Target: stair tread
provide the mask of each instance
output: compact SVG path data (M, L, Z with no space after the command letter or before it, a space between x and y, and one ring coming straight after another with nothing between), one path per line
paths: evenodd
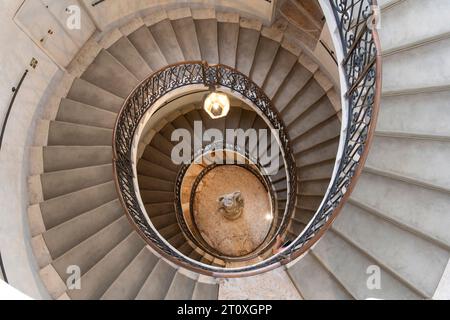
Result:
M108 182L113 180L112 168L112 164L104 164L106 165L95 166L45 173L41 175L42 192L45 200L58 197L70 193Z
M167 300L191 300L192 296L197 281L179 272L177 272L174 277L170 287L164 299Z
M227 65L233 68L236 66L236 59L238 43L239 35L239 23L222 22L218 22L218 37L219 55L219 59L221 64Z
M109 53L105 50L102 50L97 56L94 61L83 74L81 78L86 80L105 90L125 99L129 94L138 84L138 79L136 79L132 73L121 64Z
M145 281L158 261L158 259L155 255L151 253L147 247L144 247L141 251L135 258L123 271L112 284L101 298L103 300L130 300L135 298L140 290L142 285Z
M172 64L184 61L184 57L179 44L171 23L169 19L165 19L149 27L150 31L164 56L166 60L169 64Z
M179 43L185 59L187 61L197 61L201 60L201 55L197 37L196 29L194 21L192 17L186 17L181 19L173 20L171 22Z
M85 240L53 261L52 264L55 269L65 282L70 275L66 272L68 266L76 265L80 268L82 277L86 273L99 261L104 257L115 247L121 242L132 232L131 227L126 217L124 215L89 238Z
M394 271L427 295L428 297L432 296L439 282L441 276L447 264L449 257L449 252L442 249L429 242L414 235L351 204L347 204L346 206L334 223L333 228L342 234L351 238L353 243L357 243L360 248ZM423 277L424 273L428 275L426 278ZM351 221L351 225L347 224ZM395 246L391 245L395 242Z
M167 291L168 291L176 272L176 269L171 266L167 263L160 259L143 285L136 298L138 300L162 300L166 295Z
M249 77L254 59L260 36L260 32L256 30L242 27L240 27L239 34L239 40L237 50L236 69Z
M142 80L148 77L152 72L152 70L128 38L124 36L118 40L110 47L106 50L110 53L124 66L134 75L137 79Z
M144 246L143 241L137 233L133 232L128 236L114 248L102 259L85 274L82 276L81 281L82 285L80 290L73 290L68 292L68 295L75 300L79 299L86 300L100 299L113 282L132 261Z
M127 36L134 46L153 71L154 72L161 69L168 64L155 39L150 31L147 26L143 26Z
M200 19L195 21L196 31L199 45L201 53L202 60L206 61L211 64L219 64L218 39L218 34L217 19Z

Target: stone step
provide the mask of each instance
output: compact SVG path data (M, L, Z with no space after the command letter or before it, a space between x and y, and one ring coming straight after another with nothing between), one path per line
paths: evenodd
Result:
M383 58L383 92L394 92L406 90L410 91L444 86L448 86L450 82L450 58L448 54L450 47L450 37L445 39L420 46L388 56Z
M125 67L139 80L141 81L148 77L152 72L152 70L138 51L127 37L122 37L111 46L106 50L112 55Z
M94 61L83 74L81 78L89 82L122 98L126 98L130 93L138 84L138 79L119 62L108 52L106 50L102 50L97 56Z
M256 51L251 72L250 77L259 87L263 87L267 76L269 73L276 57L278 51L280 47L280 43L268 38L261 36Z
M156 133L151 142L150 145L161 152L163 152L166 156L170 157L174 145L166 138L160 134Z
M43 148L43 158L44 172L49 173L49 172L83 168L90 166L98 166L108 164L112 162L112 150L110 146L48 146Z
M449 252L411 233L351 204L347 204L334 223L332 228L349 239L358 247L370 256L380 262L404 281L414 287L426 297L432 297L447 264L450 255ZM427 273L427 277L422 276Z
M229 66L233 68L236 66L236 60L237 52L239 37L239 24L231 22L218 22L218 43L219 57L220 63Z
M218 64L219 62L218 32L217 19L195 19L196 32L201 53L202 60L206 61L210 64Z
M310 166L301 168L299 171L298 177L300 180L304 180L321 179L319 180L328 179L328 181L331 177L335 162L334 159L333 160L321 162Z
M334 139L318 145L308 150L295 154L295 157L297 166L305 166L313 164L321 161L325 159L330 159L336 156L338 149L339 143L339 139Z
M139 186L140 188L146 190L170 191L172 191L173 193L174 187L174 183L172 182L159 179L151 177L140 175L138 176Z
M175 172L179 170L179 165L175 164L169 156L155 148L150 145L151 146L147 146L142 156L147 161L151 162Z
M124 215L105 228L104 228L94 235L79 244L52 262L53 266L63 280L64 282L71 275L67 273L67 268L70 266L76 266L80 268L82 277L83 276L132 232L130 223Z
M322 126L323 122L327 121L332 117L336 115L336 112L333 107L331 103L325 95L322 99L321 99L299 118L288 126L288 131L293 140L302 135L313 129L317 126Z
M101 260L85 274L81 277L81 289L68 291L68 295L75 300L99 300L102 296L117 278L127 267L141 250L144 246L144 242L136 232L133 232L125 239L114 248Z
M158 45L166 60L168 64L172 64L184 61L185 60L170 20L165 19L149 27L154 39Z
M166 227L174 224L177 223L177 219L175 213L173 212L167 214L161 215L154 217L151 218L151 221L157 230L162 229Z
M332 231L329 231L317 245L313 248L313 253L351 294L358 300L375 299L390 300L397 299L404 300L402 299L414 300L423 298L414 292L403 283L394 277L375 261L345 241ZM371 281L371 276L380 271L375 275L380 277L380 287L370 287L369 284L377 285Z
M138 164L137 167L137 171L139 174L163 180L170 182L174 182L176 178L177 174L177 172L168 169L160 166L158 165L145 160L146 159L141 159Z
M189 277L178 271L175 275L164 299L167 300L191 300L196 284L196 280Z
M286 125L290 125L297 121L299 117L308 112L309 108L313 108L320 99L323 98L326 93L325 92L320 85L314 78L310 78L307 84L304 86L299 94L293 98L289 104L284 108L281 114L284 120Z
M159 260L158 262L147 279L136 297L137 300L160 300L164 299L170 287L177 270L162 260Z
M43 235L46 244L53 259L56 259L77 245L118 219L124 214L123 209L118 199L116 199L101 206L78 216L46 231Z
M146 211L147 213L150 217L154 217L163 215L174 212L174 207L173 203L156 203L154 204L145 204Z
M321 124L316 126L300 136L296 139L291 141L292 146L295 153L311 148L316 145L329 140L340 136L341 124L340 120L337 116L329 117L329 120Z
M313 300L349 300L353 298L350 294L322 264L315 257L310 254L307 254L300 260L294 264L288 267L287 271L291 279L304 299Z
M113 180L112 164L105 164L107 165L96 166L67 170L51 172L45 173L41 175L41 180L43 196L45 200L51 199L97 185L109 182Z
M68 94L67 95L67 99L69 99L92 106L106 110L116 113L118 113L124 102L124 98L117 96L112 93L101 88L85 80L76 77Z
M83 213L87 212L116 199L117 195L114 182L110 182L95 186L48 200L40 203L40 208L42 215L43 221L47 230L67 221Z
M153 71L154 72L161 69L168 64L164 55L161 51L155 39L150 31L146 26L143 26L129 35L127 36L130 41Z
M186 61L199 61L202 59L199 45L197 37L196 27L194 21L192 17L187 17L179 19L173 20L171 22L179 44L181 48L183 54Z
M51 121L49 125L48 141L48 145L53 146L111 146L112 136L112 130L103 128L82 125L65 122L55 121Z
M143 284L148 277L158 261L158 258L153 254L150 251L146 246L141 251L135 258L123 271L117 278L103 295L100 299L105 300L131 300L135 298L139 292Z
M358 183L358 187L352 193L351 199L363 205L371 208L386 218L393 222L414 230L418 233L442 243L450 247L450 237L447 226L450 222L447 212L450 210L450 202L448 193L433 190L382 175L369 171L364 171L360 177Z
M198 281L195 286L194 291L192 296L192 300L216 300L218 299L219 289L219 284L200 282Z
M367 165L376 169L419 180L441 188L450 189L450 168L448 165L448 160L450 156L450 150L448 142L392 137L384 137L376 136L373 140L372 148L367 161Z
M404 48L414 44L422 42L431 37L437 37L450 32L450 27L446 20L441 18L450 16L450 4L445 1L439 1L432 3L426 1L414 0L410 0L401 2L397 5L382 13L382 27L379 31L380 38L384 52L392 52L399 48ZM404 28L398 26L408 26L408 32L404 32ZM417 21L421 21L421 24L417 24Z
M377 131L383 131L405 133L416 133L426 135L443 136L450 137L450 126L447 124L450 123L450 91L438 91L440 92L422 93L404 95L386 96L382 98L382 107L380 108L379 117L377 124Z
M91 106L72 100L63 98L61 101L56 119L58 121L66 122L97 127L111 129L113 129L116 121L117 114L106 110Z
M178 223L174 223L174 224L168 226L164 228L159 230L160 235L167 240L179 234L181 231L179 226Z
M174 201L174 195L173 191L159 191L141 190L140 193L142 197L142 199L146 204L151 203L167 202L171 202Z
M272 99L273 105L279 112L282 112L291 102L308 82L312 78L313 74L299 63L297 63L290 71L289 75L287 77L276 94Z
M240 26L239 37L237 51L236 65L236 69L249 77L251 70L255 56L259 41L260 35L260 31L253 29Z
M298 58L287 50L281 47L278 51L272 66L266 78L263 88L264 92L268 95L269 98L273 99L276 94L284 83L291 71L294 67L296 63Z

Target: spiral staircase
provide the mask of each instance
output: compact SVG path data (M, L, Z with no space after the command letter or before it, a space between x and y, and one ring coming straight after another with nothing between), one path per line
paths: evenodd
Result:
M127 24L93 38L80 53L78 61L89 60L61 99L51 118L40 120L36 134L43 137L43 143L32 148L31 159L40 169L29 177L31 243L41 279L53 299L221 299L244 298L341 299L439 299L448 295L450 240L448 229L450 224L449 131L448 88L450 81L448 26L450 6L442 1L380 0L381 18L380 38L383 51L383 83L380 110L369 156L351 195L330 227L311 248L282 265L245 277L223 278L220 273L201 272L177 263L147 242L124 209L123 200L118 191L113 162L113 136L119 114L132 91L150 75L171 65L201 60L211 65L221 64L236 69L261 88L271 101L289 136L291 151L295 160L297 191L288 192L286 172L282 162L278 175L271 177L279 207L285 206L289 195L295 199L295 208L288 220L285 236L294 239L307 229L328 194L343 137L341 101L341 89L300 40L296 43L287 34L289 19L281 17L270 28L255 20L216 8L205 13L199 9L165 10L135 18ZM230 114L221 120L211 120L203 110L200 99L180 100L176 109L161 116L140 145L135 163L140 196L154 228L169 246L193 261L215 268L232 268L225 258L214 257L187 238L177 219L174 190L180 166L172 163L170 156L174 145L170 133L179 128L193 132L194 121L201 120L206 128L230 129L267 128L267 124L246 100L233 98ZM82 288L75 290L66 287L71 274L66 271L73 265L80 266ZM380 273L381 287L374 290L367 285L370 266L376 266ZM257 292L254 282L264 287L264 282L275 284L274 293Z

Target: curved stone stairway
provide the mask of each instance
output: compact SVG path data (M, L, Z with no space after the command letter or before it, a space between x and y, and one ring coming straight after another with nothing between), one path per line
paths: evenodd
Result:
M218 286L213 280L180 270L155 256L131 229L118 202L111 176L111 130L115 116L124 99L138 81L154 70L176 61L204 59L211 63L221 62L250 75L273 100L289 129L292 142L296 151L301 183L298 211L309 210L303 204L319 198L327 186L332 162L322 160L335 154L339 124L332 97L336 95L317 67L306 56L283 41L278 28L264 29L257 23L231 15L218 13L213 17L164 17L146 19L147 26L142 26L142 21L112 33L112 38L99 41L104 48L82 76L75 80L67 98L62 100L57 118L49 123L48 142L42 153L44 174L30 178L30 184L42 189L41 197L34 195L30 213L33 244L43 279L53 297L78 299L113 298L218 298ZM448 17L450 13L450 4L443 1L385 0L379 2L383 6L381 36L384 58L383 95L377 132L366 167L352 196L331 229L304 257L288 265L287 272L304 299L387 299L440 298L439 285L449 259L450 240L448 230L450 223L449 119L450 61L447 54L450 49ZM63 280L67 279L66 268L72 263L82 266L82 290L66 291ZM381 288L375 290L367 285L373 265L380 269ZM233 279L235 284L244 279Z
M383 95L375 139L362 175L349 201L333 225L320 242L301 260L290 265L288 272L305 299L426 299L443 297L439 286L450 257L450 168L449 164L450 154L450 106L449 102L450 68L450 47L448 18L450 14L450 5L448 1L387 0L378 2L383 6L380 33L383 51ZM372 265L380 267L381 288L370 290L366 283L374 269L367 269Z
M217 299L218 285L216 280L180 269L157 256L133 230L123 212L113 183L111 159L111 139L115 118L125 98L139 82L153 72L169 64L189 60L207 60L210 64L221 63L231 66L248 75L270 96L288 128L299 171L298 207L290 228L292 233L299 234L317 208L326 190L334 164L340 128L338 96L324 74L313 61L293 44L283 40L283 27L278 25L264 29L259 22L240 18L234 14L212 13L214 16L183 16L175 15L170 12L132 21L129 25L108 34L96 44L103 47L79 78L75 79L66 97L61 100L55 119L48 122L46 143L37 156L42 162L42 174L30 178L32 204L30 208L30 220L33 237L32 243L42 278L53 298L78 299L176 299ZM67 268L75 264L81 268L81 290L68 290L65 284L70 275ZM160 203L153 203L161 214L173 209L162 196ZM170 235L180 248L186 242L174 228ZM240 126L254 126L252 118L245 119L241 113ZM155 145L155 150L148 150L153 157L163 149ZM170 163L158 171L173 174L167 167Z
M174 146L178 143L171 141L173 132L178 129L185 129L196 139L194 128L194 121L202 122L203 130L212 129L217 129L225 135L225 130L241 128L245 131L250 128L268 129L266 123L253 111L243 104L231 107L229 114L225 119L212 120L202 108L201 103L196 103L183 107L177 108L174 114L170 114L158 121L158 126L151 131L152 136L146 139L151 139L138 162L137 171L141 197L151 221L160 234L174 247L187 256L204 263L219 266L225 266L225 262L211 256L201 249L189 243L183 234L178 224L174 208L175 194L174 196L175 181L181 165L175 163L170 159ZM276 178L277 188L277 198L282 206L286 196L286 181L282 171ZM199 163L185 179L190 179L191 183L205 166ZM252 154L253 149L251 145L241 146ZM203 142L204 147L209 143ZM193 150L194 154L200 150ZM181 203L182 208L185 203Z

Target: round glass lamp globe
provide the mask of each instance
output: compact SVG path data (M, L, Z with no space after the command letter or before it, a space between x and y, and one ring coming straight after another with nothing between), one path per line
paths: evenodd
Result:
M225 93L213 92L206 97L204 104L204 109L212 119L216 119L224 117L229 113L230 107L230 102L228 97Z

